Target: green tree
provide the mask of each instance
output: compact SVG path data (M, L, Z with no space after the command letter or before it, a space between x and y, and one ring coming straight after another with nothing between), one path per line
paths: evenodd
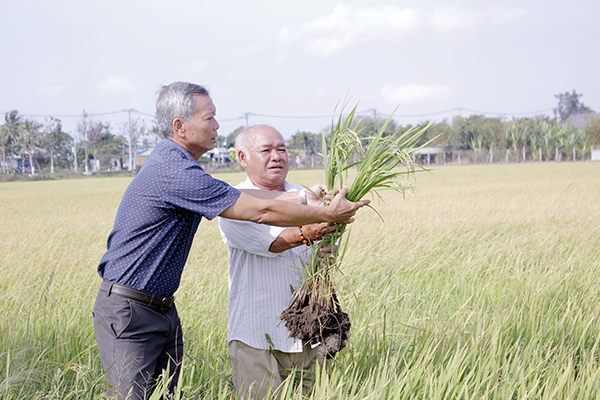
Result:
M578 151L581 155L583 149L585 145L585 132L581 129L576 128L569 126L562 126L562 137L561 141L562 147L562 153L566 159L576 160L576 154Z
M41 125L34 120L30 119L27 119L19 123L15 139L15 149L19 154L22 160L23 159L29 158L31 173L35 175L35 164L37 163L36 156L37 147L39 143L40 136L39 129ZM39 168L39 162L38 164L38 170Z
M549 156L549 149L552 145L554 132L552 129L555 125L555 121L548 116L542 115L531 118L524 118L519 120L519 124L526 127L529 131L527 136L526 145L528 146L531 159L541 161ZM546 153L546 157L542 156Z
M7 159L8 155L12 155L13 151L13 146L15 142L18 132L19 126L21 122L21 118L18 114L18 110L12 110L12 111L5 113L5 122L0 128L0 144L2 148L2 164L3 172L7 173Z
M522 124L521 121L516 121L510 124L509 124L506 130L507 145L509 145L513 149L518 161L521 161L521 154L525 154L525 144L527 143L530 132L530 128L526 124Z
M585 130L586 140L589 145L594 146L600 146L600 119L596 119L586 126Z
M499 118L487 118L483 115L472 115L467 118L459 116L454 117L451 124L448 129L448 142L453 147L464 150L477 149L481 150L495 148L499 149L506 148L507 142L505 135L505 128L502 122Z
M429 146L442 147L454 147L456 144L453 139L451 135L451 130L448 121L445 119L439 122L435 122L418 140L417 145L422 145L426 143L430 143ZM406 128L401 128L403 132L409 129L412 126L408 124ZM420 125L426 125L430 123L430 121L425 121Z
M69 150L68 145L72 140L71 136L62 131L61 120L49 116L44 123L40 138L40 146L48 151L50 166L50 172L54 174L55 168L55 160L57 159L58 163L61 167L65 167L68 159Z
M310 132L304 131L297 131L291 138L289 144L290 148L299 150L300 149L304 150L306 155L315 155L321 151L322 143L322 136L319 134L314 134Z
M473 149L472 145L478 142L477 138L480 138L483 147L483 125L485 118L483 115L473 115L466 118L459 116L453 118L451 127L452 131L452 136L457 140L458 148L465 150L469 150Z
M226 147L234 147L235 145L235 138L242 132L247 128L244 126L240 126L228 134L225 139L226 143Z
M487 148L504 149L507 147L505 132L505 128L502 122L499 118L486 118L484 122L483 131L484 139Z
M571 94L567 92L560 94L554 96L558 99L558 106L554 110L554 115L558 117L560 122L565 121L570 115L575 114L580 114L585 113L592 112L592 110L579 101L580 97L584 94L578 94L574 89Z
M112 159L121 159L121 165L123 165L124 159L125 149L127 145L127 140L122 136L117 136L105 129L101 134L98 143L98 147L96 156L102 166L107 166L112 167Z
M129 146L131 146L131 154L132 156L129 165L133 171L136 167L136 166L134 161L137 153L139 144L145 137L154 138L155 142L157 138L155 131L147 129L143 118L135 118L137 119L132 119L126 123L120 124L119 127L120 132L127 142L127 149L126 153L129 154Z
M90 118L86 139L89 146L92 150L94 160L97 160L97 151L100 144L102 135L108 130L108 126L99 121L95 121Z
M77 126L78 139L75 144L74 148L75 156L75 171L77 171L78 148L77 144L83 145L84 149L84 172L88 173L89 165L88 167L89 155L89 151L88 132L90 128L90 122L91 117L83 109L83 114L82 119L78 121Z
M540 125L540 131L542 142L542 148L543 156L544 160L549 160L554 159L557 161L555 157L555 149L559 146L560 142L559 138L562 133L560 126L546 121L543 121Z

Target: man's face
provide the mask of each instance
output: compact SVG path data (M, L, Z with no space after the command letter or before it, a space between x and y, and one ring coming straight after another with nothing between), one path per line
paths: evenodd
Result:
M260 126L254 128L248 132L250 146L248 154L238 153L241 166L245 168L248 176L257 187L264 190L285 190L284 182L288 172L289 166L288 156L284 141L280 133L272 127Z
M193 97L197 106L197 111L193 116L190 121L186 121L186 138L187 148L195 159L199 159L201 155L214 148L216 143L217 131L220 126L215 118L216 112L216 108L209 96L195 95Z

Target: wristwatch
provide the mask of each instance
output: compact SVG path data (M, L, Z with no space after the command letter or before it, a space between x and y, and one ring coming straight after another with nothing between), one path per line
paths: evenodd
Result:
M306 193L306 189L302 189L301 191L300 189L299 195L300 199L300 203L303 205L307 205Z

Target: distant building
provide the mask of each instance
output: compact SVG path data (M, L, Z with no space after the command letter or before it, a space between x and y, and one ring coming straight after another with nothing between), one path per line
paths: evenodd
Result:
M152 149L148 149L141 152L137 154L136 159L136 166L141 166L151 153L153 151L153 147Z
M112 157L109 161L110 169L113 171L119 171L123 170L123 166L122 159L118 157Z
M566 120L566 124L571 126L575 128L582 129L586 128L588 125L596 120L600 119L600 113L591 112L593 113L574 114L570 115Z
M32 173L33 171L29 154L23 154L23 157L15 155L14 154L13 159L17 162L13 162L13 167L16 173Z
M417 163L422 164L444 163L445 157L445 152L444 148L438 147L424 147L412 152L414 158Z
M211 161L212 162L216 162L222 164L226 164L231 163L231 161L229 155L229 149L224 147L216 147L204 154L204 156L208 157Z

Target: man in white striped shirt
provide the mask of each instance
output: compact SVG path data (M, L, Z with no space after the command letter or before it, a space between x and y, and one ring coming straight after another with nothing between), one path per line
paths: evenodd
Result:
M302 384L306 391L312 386L312 372L316 364L316 349L312 349L310 344L289 337L289 332L278 316L289 304L293 290L301 284L303 277L302 263L310 256L311 249L302 240L307 239L311 242L320 240L331 231L335 230L335 225L328 227L326 223L292 228L283 228L223 218L219 218L222 239L229 246L229 286L228 345L236 392L243 398L264 399L269 391L274 392L294 368L302 373ZM236 138L236 151L241 166L247 170L247 180L234 187L241 189L258 189L272 191L303 191L302 187L291 184L285 181L289 167L287 150L282 136L275 128L264 125L258 125L247 129Z

